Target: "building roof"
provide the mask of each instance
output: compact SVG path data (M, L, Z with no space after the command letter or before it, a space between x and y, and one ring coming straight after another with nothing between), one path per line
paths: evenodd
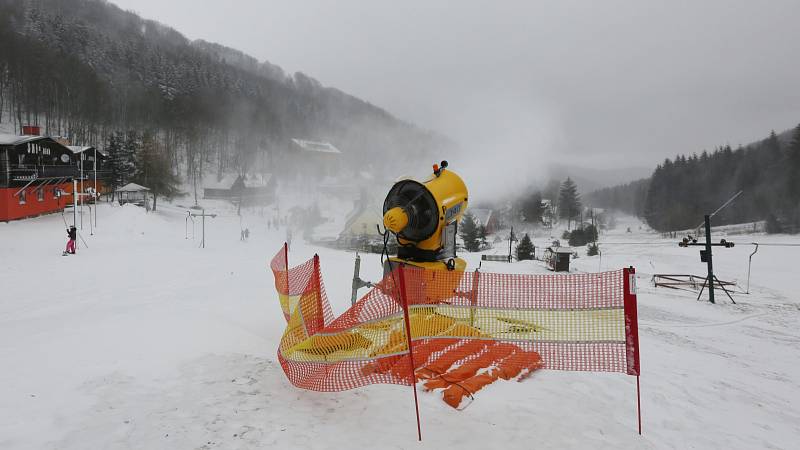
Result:
M135 192L150 191L150 189L135 183L128 183L128 184L115 190L115 192Z
M474 208L469 210L469 214L471 214L475 220L480 225L487 226L493 214L493 210L489 209L481 208Z
M238 175L231 174L227 174L220 178L215 177L203 178L203 187L213 189L229 189L237 179Z
M231 189L239 177L239 175L233 174L227 174L221 178L213 177L207 178L203 180L203 187L209 189ZM244 185L248 188L269 186L272 179L272 173L267 173L265 174L257 174L251 175L243 179Z
M88 151L94 151L96 148L92 146L79 146L67 145L66 147L74 154L82 153ZM106 151L97 149L97 153L107 158L108 154Z
M329 142L325 142L313 141L292 138L291 141L299 148L305 151L312 152L339 154L342 152Z
M554 253L567 253L571 254L575 252L574 251L571 247L553 247L551 246L546 249Z
M44 139L51 140L53 139L47 136L23 135L16 135L12 134L0 133L0 145L8 145L13 146Z

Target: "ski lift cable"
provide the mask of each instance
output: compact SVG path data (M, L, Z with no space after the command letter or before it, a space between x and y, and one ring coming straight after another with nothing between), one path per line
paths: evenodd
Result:
M713 217L732 202L740 195L744 192L741 190L734 195L730 198L718 208L711 214L710 213L709 218ZM703 221L694 228L698 230L704 225L705 221Z
M674 245L674 242L606 242L598 241L597 244L600 245L655 245L653 246L662 245ZM737 246L742 245L770 246L787 247L800 247L800 243L763 243L751 242L749 243L736 244Z
M596 243L599 245L655 245L653 246L662 245L674 245L674 242L609 242L597 241Z

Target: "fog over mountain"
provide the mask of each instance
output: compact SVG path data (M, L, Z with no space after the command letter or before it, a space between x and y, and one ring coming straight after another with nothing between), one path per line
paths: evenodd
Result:
M540 175L542 166L552 162L599 169L650 167L679 153L702 152L726 142L734 147L758 140L771 131L794 128L800 108L800 91L794 88L800 72L800 29L795 22L800 13L800 1L778 0L765 3L721 0L695 1L517 1L499 2L427 0L406 2L251 0L224 2L118 0L118 4L175 27L191 38L219 42L294 71L301 71L383 107L402 118L447 135L469 152L458 165L468 164L470 180L485 174L493 180L483 191L501 184L513 189L508 181Z
M792 88L800 73L800 32L792 19L800 13L799 2L779 0L763 5L712 0L705 2L510 2L502 3L426 1L393 5L367 1L307 2L238 0L229 2L130 0L2 0L4 48L25 63L40 66L49 58L59 58L66 69L27 79L30 86L15 91L7 76L3 81L6 111L15 92L17 115L39 114L48 127L81 140L100 141L111 129L155 122L176 136L177 148L213 147L218 165L236 165L284 144L291 136L331 141L346 150L348 163L392 176L426 170L431 162L447 158L468 179L475 196L491 198L572 174L582 192L643 177L666 157L755 141L770 131L793 128L800 110L800 92ZM47 103L41 99L57 97L51 90L67 81L93 93ZM231 149L251 148L245 156Z
M454 145L444 136L398 119L385 110L335 88L325 86L302 71L290 75L274 64L257 60L236 49L202 40L191 40L167 25L141 17L102 0L0 0L0 120L19 130L21 125L40 125L43 133L63 136L80 145L106 146L111 133L133 131L154 133L176 167L180 167L187 180L215 174L275 171L274 163L286 150L291 138L328 141L342 149L342 161L350 171L365 170L381 173L386 166L383 155L405 155L394 162L400 168L417 159L430 160ZM309 168L294 167L299 175Z

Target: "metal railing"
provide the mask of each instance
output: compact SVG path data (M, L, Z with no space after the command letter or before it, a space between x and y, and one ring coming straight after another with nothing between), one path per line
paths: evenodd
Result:
M31 179L55 177L70 177L79 175L79 171L76 166L68 165L12 165L6 166L0 163L0 173L8 174L8 178L12 181L27 181Z
M39 179L68 177L80 179L81 173L79 166L69 165L56 165L8 164L0 163L0 184L7 185L13 183L23 183ZM110 170L96 170L96 176L99 181L105 181L110 174ZM83 180L93 181L95 177L95 170L83 170Z

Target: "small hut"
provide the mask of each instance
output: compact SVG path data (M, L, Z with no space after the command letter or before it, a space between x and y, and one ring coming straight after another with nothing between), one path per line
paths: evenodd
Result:
M570 268L570 260L571 256L575 251L569 247L551 246L545 250L544 257L549 269L557 272L564 271L568 272Z
M147 206L147 201L149 188L133 183L129 183L124 186L119 188L114 191L120 205L131 203L140 206Z
M204 199L218 199L234 201L241 201L246 204L269 204L273 200L276 188L276 182L270 173L257 176L252 176L248 179L241 175L236 177L235 179L231 176L224 177L216 183L210 183L204 187Z

